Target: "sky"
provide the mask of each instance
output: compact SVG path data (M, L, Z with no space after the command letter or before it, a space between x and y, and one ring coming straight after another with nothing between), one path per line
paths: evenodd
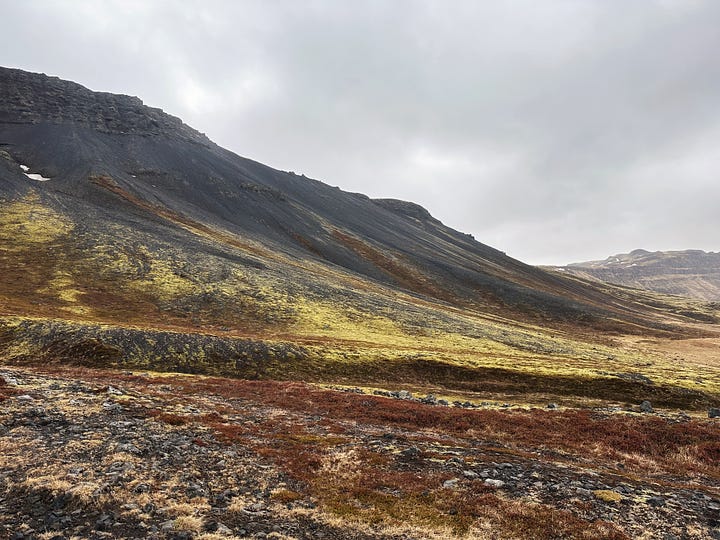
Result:
M283 170L291 170L352 192L416 201L447 224L530 264L557 264L596 259L639 248L652 250L689 249L720 251L720 2L713 0L391 0L203 0L1 0L0 64L74 80L93 90L129 94L177 116L231 151Z

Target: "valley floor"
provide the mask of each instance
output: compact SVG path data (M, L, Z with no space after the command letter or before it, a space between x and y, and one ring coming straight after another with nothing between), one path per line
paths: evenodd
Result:
M720 422L673 412L644 414L606 409L464 409L291 382L251 381L183 375L52 367L0 367L0 538L161 538L396 539L461 538L720 539Z

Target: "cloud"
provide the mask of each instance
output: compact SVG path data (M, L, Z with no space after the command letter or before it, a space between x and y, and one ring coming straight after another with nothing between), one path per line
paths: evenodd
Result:
M530 0L496 2L380 1L241 2L27 1L6 3L3 9L7 28L0 39L0 64L72 78L93 89L134 94L176 115L230 149L279 168L298 171L351 191L416 200L445 222L519 258L534 263L560 263L605 256L639 247L720 249L712 233L720 224L714 208L714 143L720 130L720 65L714 59L720 47L720 2L696 0L629 2L614 0L537 2Z

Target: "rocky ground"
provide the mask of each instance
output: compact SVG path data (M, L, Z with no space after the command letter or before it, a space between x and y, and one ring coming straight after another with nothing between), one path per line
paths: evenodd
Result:
M0 372L0 538L24 539L105 538L304 538L348 539L497 538L720 539L720 423L716 420L653 414L531 410L521 411L475 410L287 383L238 381L187 376L67 369L1 367Z

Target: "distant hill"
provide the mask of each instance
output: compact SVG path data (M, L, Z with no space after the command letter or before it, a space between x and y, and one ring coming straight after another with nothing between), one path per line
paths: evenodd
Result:
M597 279L608 283L644 289L666 294L679 295L709 301L720 301L720 253L697 250L671 251L659 251L651 252L638 248L630 253L611 256L604 260L575 263L560 267L554 267L557 271L581 277Z

